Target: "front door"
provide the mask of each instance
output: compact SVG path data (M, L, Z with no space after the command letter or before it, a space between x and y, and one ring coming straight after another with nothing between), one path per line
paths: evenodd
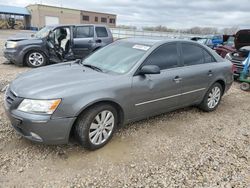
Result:
M180 85L178 80L180 67L179 66L179 57L176 43L169 44L165 44L159 47L155 50L151 54L142 65L155 65L159 66L161 70L161 74L149 75L137 75L133 77L132 86L132 96L137 117L136 119L140 119L148 117L162 113L177 108L179 105L179 95L181 91Z

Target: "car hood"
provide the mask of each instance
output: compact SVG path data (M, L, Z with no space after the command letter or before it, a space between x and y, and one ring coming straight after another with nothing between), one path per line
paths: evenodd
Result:
M235 42L235 48L238 50L243 47L246 46L250 46L250 30L246 29L247 30L239 30L235 35L235 39L234 44Z
M78 92L80 87L88 88L92 87L96 83L105 82L109 79L113 79L114 75L98 72L89 68L85 67L80 64L76 62L71 62L69 63L63 63L36 69L22 74L20 75L11 83L10 88L17 96L25 98L41 99L58 98L63 98L65 93Z

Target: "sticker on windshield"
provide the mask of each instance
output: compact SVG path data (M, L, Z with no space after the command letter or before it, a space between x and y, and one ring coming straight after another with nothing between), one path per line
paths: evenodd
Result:
M134 45L132 48L146 51L150 48L149 46L139 45Z

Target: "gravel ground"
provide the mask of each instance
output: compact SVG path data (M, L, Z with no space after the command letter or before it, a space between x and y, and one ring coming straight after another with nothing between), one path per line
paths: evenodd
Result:
M0 187L223 187L227 188L236 187L250 187L250 115L250 93L241 91L238 83L234 83L229 92L223 97L221 104L215 112L207 113L202 112L196 108L192 107L179 110L125 126L116 133L110 143L103 148L93 152L86 151L73 141L69 145L50 146L35 144L17 135L9 123L3 109L3 93L0 93ZM31 69L25 67L17 67L13 65L7 65L1 64L5 61L0 50L0 89L15 78L17 74ZM3 40L0 40L0 48L2 50Z

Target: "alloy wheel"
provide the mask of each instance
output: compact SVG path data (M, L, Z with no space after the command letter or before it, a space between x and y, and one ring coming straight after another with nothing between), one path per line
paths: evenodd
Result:
M220 100L221 96L221 90L220 88L216 86L216 87L213 88L209 94L207 102L209 108L211 109L215 108L218 104Z
M44 62L44 58L42 54L38 52L34 52L30 54L28 58L29 63L32 65L37 67L42 65Z
M107 110L105 110L96 115L96 116L92 122L89 129L89 138L92 144L97 145L99 145L103 143L108 140L108 139L111 135L114 127L115 120L114 116L112 112Z

